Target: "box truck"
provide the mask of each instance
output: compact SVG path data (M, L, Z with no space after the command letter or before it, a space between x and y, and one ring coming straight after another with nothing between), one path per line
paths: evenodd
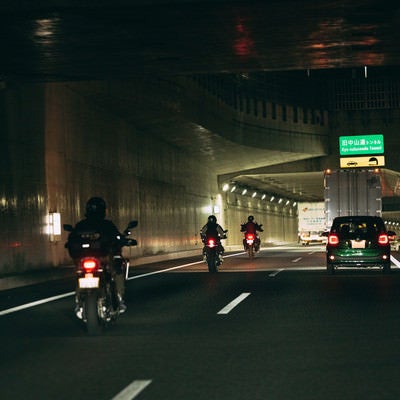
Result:
M329 230L335 217L342 216L368 215L369 216L382 216L382 201L381 170L377 169L350 169L326 170L324 176L324 196L326 224L326 230Z
M326 237L322 235L325 230L325 215L324 202L298 202L298 241L303 245L308 245L312 243L326 243Z

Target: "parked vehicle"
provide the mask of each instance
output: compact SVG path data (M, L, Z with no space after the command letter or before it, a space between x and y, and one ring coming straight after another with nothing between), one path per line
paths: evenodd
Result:
M82 309L82 320L86 325L89 335L96 335L100 333L103 328L115 322L119 316L120 310L120 300L116 289L115 276L115 271L110 264L115 261L112 256L102 250L102 244L101 235L97 232L78 232L68 247L71 257L73 257L76 263L76 289ZM131 221L119 239L121 247L126 246L132 246L137 244L136 240L129 238L130 233L130 229L137 226L137 221ZM128 274L129 266L129 259L119 256L113 256L118 259L119 265L125 273L125 278ZM73 225L65 224L63 229L69 232L73 231Z
M221 239L225 239L227 236L220 238L215 234L206 233L202 239L204 244L203 253L205 260L206 264L207 262L209 272L215 273L219 271L219 268L223 261L223 248L221 243ZM227 230L224 230L225 235L227 232Z
M381 217L369 216L341 216L334 219L328 236L328 240L326 248L326 257L327 271L332 274L334 273L336 268L343 267L381 267L384 272L389 272L391 268L389 236L395 232L390 231L386 231L385 225Z

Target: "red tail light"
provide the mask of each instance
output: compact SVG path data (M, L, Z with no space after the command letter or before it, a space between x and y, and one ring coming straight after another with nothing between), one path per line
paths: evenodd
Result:
M94 258L87 258L82 261L82 266L86 273L90 273L97 269L98 265L98 260Z
M254 240L254 235L252 234L247 234L246 237L247 240Z
M329 234L328 237L328 244L331 245L338 245L339 243L339 238L337 234Z
M210 247L214 247L216 244L215 240L211 238L209 239L208 240L208 246Z
M381 234L380 234L378 238L378 243L381 245L387 245L389 243L389 239L387 234L385 233Z

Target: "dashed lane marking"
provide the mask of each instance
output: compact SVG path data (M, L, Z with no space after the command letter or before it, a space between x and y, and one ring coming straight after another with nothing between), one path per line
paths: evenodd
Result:
M129 385L114 397L110 400L132 400L149 385L152 381L153 380L135 380Z
M240 303L252 293L247 292L245 293L243 293L236 298L227 305L216 314L227 314Z

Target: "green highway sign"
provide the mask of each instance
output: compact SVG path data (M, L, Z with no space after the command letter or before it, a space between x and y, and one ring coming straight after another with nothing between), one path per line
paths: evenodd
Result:
M346 136L339 137L339 141L340 155L347 156L368 154L372 155L384 153L384 140L383 135L379 134L373 135Z

